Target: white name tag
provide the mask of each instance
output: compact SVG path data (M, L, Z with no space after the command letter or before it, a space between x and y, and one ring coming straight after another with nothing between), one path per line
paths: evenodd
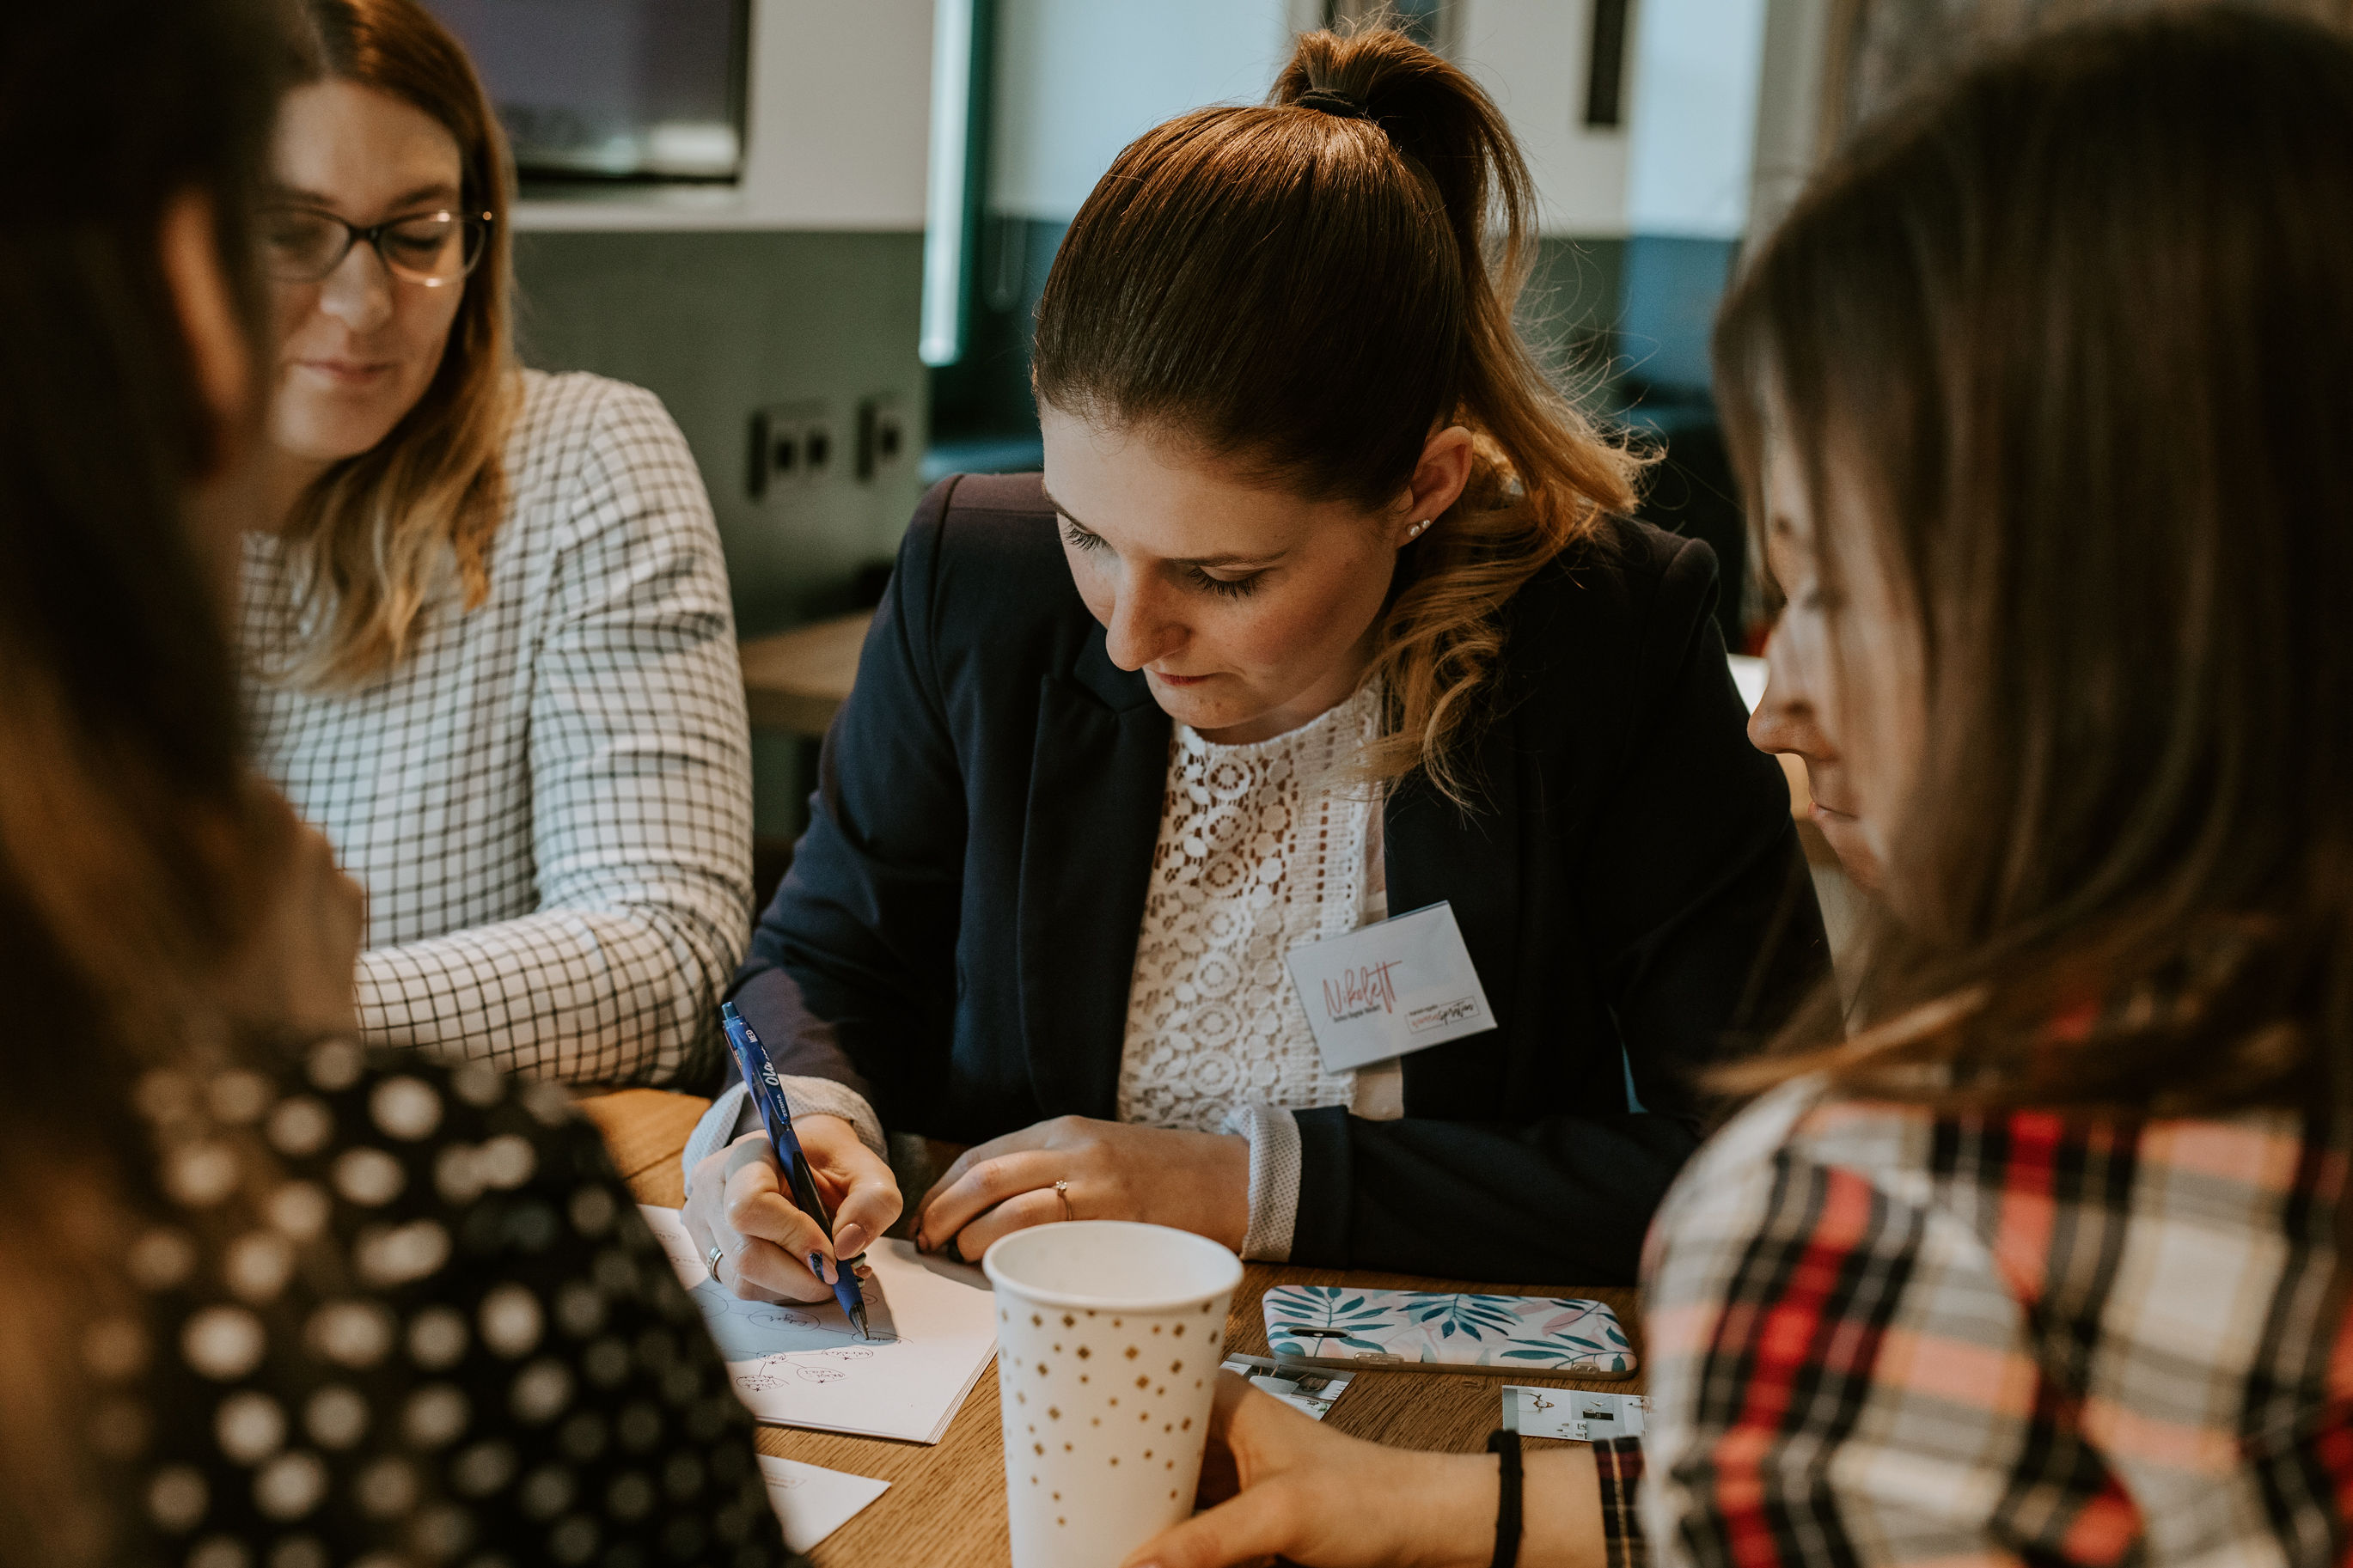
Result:
M1440 903L1342 935L1293 948L1286 960L1327 1071L1336 1072L1401 1056L1497 1026L1449 903Z

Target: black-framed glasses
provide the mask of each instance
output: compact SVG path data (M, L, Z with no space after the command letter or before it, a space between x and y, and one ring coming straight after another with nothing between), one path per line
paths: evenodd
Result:
M288 205L267 208L260 214L259 230L266 269L275 280L291 283L319 282L332 274L359 243L370 244L392 276L432 289L462 279L480 263L494 220L490 213L464 214L445 210L416 215L362 228L318 208Z

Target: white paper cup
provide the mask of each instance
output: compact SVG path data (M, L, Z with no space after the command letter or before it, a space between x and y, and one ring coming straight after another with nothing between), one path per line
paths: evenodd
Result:
M1234 1253L1208 1239L1168 1227L1127 1222L1078 1220L1015 1232L994 1244L982 1259L997 1306L1000 1384L1013 1568L1113 1568L1129 1552L1192 1511L1229 1304L1242 1270Z

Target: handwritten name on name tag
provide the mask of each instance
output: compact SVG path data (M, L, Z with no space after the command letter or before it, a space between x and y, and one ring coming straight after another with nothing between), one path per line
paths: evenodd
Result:
M1327 1071L1350 1069L1493 1028L1494 1019L1449 904L1440 903L1341 935L1292 949L1286 960Z

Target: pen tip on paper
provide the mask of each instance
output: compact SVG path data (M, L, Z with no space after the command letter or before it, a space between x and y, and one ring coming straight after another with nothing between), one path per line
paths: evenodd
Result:
M848 1315L861 1341L871 1341L871 1337L869 1328L868 1316L863 1305L853 1308Z

